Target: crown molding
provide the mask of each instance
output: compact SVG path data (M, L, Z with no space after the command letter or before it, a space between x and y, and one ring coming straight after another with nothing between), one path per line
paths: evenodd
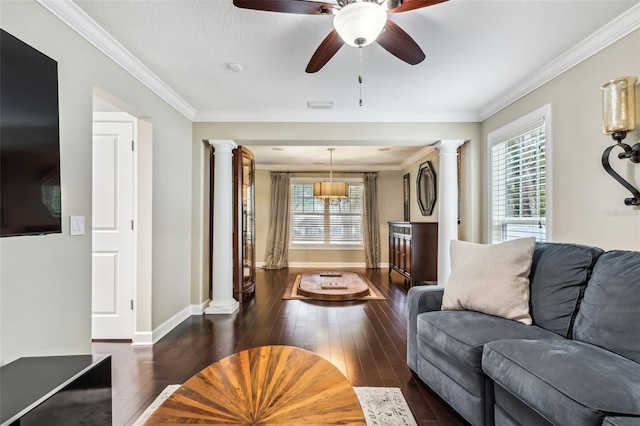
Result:
M628 10L559 57L522 81L519 85L508 90L501 96L481 108L478 115L479 121L483 121L563 73L634 31L640 28L640 3L628 9Z
M158 77L101 27L71 0L37 0L37 2L94 46L139 81L160 97L192 122L196 113L195 109L190 105Z
M404 169L408 167L412 164L420 160L435 150L435 145L428 145L423 148L403 161L400 165L400 170Z

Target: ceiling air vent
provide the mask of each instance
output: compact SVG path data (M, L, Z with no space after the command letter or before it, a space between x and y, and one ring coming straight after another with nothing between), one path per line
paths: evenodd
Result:
M334 102L332 101L307 101L307 108L310 109L332 109L333 107Z

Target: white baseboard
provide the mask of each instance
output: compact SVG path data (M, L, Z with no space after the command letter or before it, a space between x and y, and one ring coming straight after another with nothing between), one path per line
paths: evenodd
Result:
M135 332L132 345L137 346L149 346L154 344L167 334L183 321L190 316L193 309L192 305L189 305L156 328L151 332Z
M153 333L151 332L134 332L133 338L132 341L132 346L149 346L153 345Z
M189 305L159 326L153 330L153 341L154 345L157 342L174 328L191 315L191 305Z
M202 315L209 303L208 299L197 305L189 305L165 322L151 332L135 332L133 337L132 346L150 346L154 344L176 327L178 325L190 316L195 315Z
M210 300L208 299L198 305L191 305L191 315L202 315L207 307L208 307Z

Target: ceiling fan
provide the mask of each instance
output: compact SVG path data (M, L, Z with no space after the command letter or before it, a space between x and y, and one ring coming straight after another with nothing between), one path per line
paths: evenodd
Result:
M447 1L448 0L337 0L337 3L302 0L233 0L235 7L257 10L297 14L320 15L334 15L334 29L323 41L312 56L306 69L306 73L314 73L318 71L334 56L344 43L356 47L363 47L375 41L387 51L408 64L415 65L425 60L425 54L413 39L397 25L387 18L387 13L398 13L426 7Z

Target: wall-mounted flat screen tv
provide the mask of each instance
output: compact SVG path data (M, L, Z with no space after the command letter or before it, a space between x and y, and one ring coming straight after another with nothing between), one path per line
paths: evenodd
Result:
M0 236L35 235L61 232L61 200L57 62L8 33L0 29Z

